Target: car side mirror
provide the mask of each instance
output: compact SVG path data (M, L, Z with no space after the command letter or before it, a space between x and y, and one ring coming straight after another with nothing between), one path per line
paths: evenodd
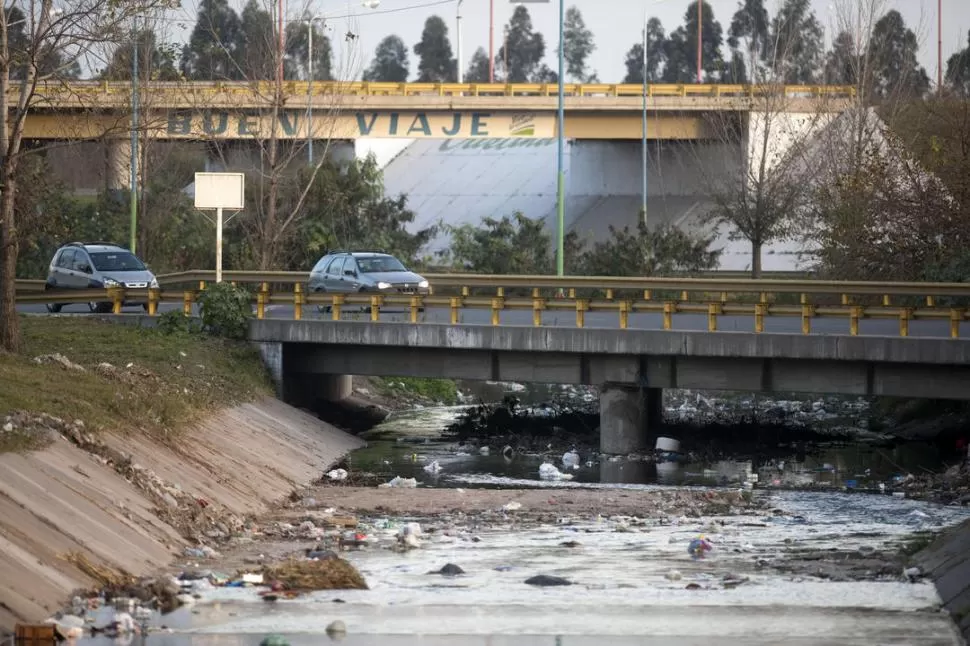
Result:
M82 264L77 268L83 273L89 274L92 273L92 269L90 265L86 264Z
M345 276L351 276L356 277L357 274L355 270L349 269L344 271Z

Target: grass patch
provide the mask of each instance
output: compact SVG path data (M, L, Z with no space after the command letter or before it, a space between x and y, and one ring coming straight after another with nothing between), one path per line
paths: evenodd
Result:
M455 405L458 401L458 391L455 380L445 379L399 377L392 377L388 378L378 378L374 381L379 387L383 394L397 397L410 396L427 399L447 405Z
M939 534L931 531L921 531L913 534L905 540L900 547L900 553L906 556L913 556L920 552L931 545L935 541Z
M48 414L68 420L81 419L88 430L145 431L160 439L174 439L185 425L218 408L240 403L272 392L268 377L256 351L246 344L192 334L172 334L76 317L22 317L23 351L18 355L0 355L0 420L16 411ZM33 358L57 353L84 370L70 368L55 362L38 364ZM30 449L20 441L0 445L0 451Z

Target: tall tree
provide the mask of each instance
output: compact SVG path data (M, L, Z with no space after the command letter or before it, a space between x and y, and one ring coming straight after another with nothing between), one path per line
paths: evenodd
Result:
M183 75L192 80L217 80L238 79L240 75L236 60L236 53L240 37L241 22L238 15L229 5L228 0L200 0L196 23L190 36L189 41L183 50L181 64Z
M946 81L955 92L964 97L970 97L970 32L968 32L968 46L964 49L957 52L948 59L946 73Z
M248 0L242 11L233 49L235 61L237 68L234 72L237 78L244 78L256 80L267 80L274 79L277 73L277 65L278 47L276 30L271 14L256 0Z
M523 83L533 81L541 67L541 62L545 54L545 42L542 34L534 31L530 15L526 7L518 4L505 30L505 42L499 50L496 60L496 65L505 71L505 81L511 83Z
M488 83L490 79L489 72L489 58L485 49L479 46L473 54L469 62L469 65L464 75L463 80L469 83Z
M927 73L917 60L918 42L915 33L906 27L904 19L898 11L892 9L876 22L869 40L869 58L872 69L872 85L871 90L874 97L879 99L916 97L924 95L929 88L930 82Z
M756 82L763 77L761 68L768 55L769 47L769 17L764 5L764 0L743 0L732 18L727 41L732 53L732 59L729 69L730 82L742 83L752 80Z
M170 3L159 0L142 0L119 3L115 0L73 0L69 3L59 3L55 10L53 0L22 0L18 3L27 19L24 25L22 47L15 51L11 49L10 11L0 11L0 113L4 118L0 119L0 351L16 351L20 346L19 317L16 307L16 270L19 251L16 200L20 184L30 180L23 174L30 168L24 159L35 152L23 146L27 117L38 103L45 99L42 84L55 88L78 68L77 63L91 54L94 48L121 42L129 36L133 18L167 7ZM59 62L55 68L46 67L45 62L53 57ZM23 71L23 78L17 79L15 75L18 69Z
M580 10L574 5L566 9L564 25L564 58L567 75L577 82L595 82L596 73L587 74L587 59L595 49L592 32L586 26Z
M858 81L858 73L860 66L859 58L853 36L848 31L841 31L833 41L833 46L826 57L822 79L824 83L838 85L855 85Z
M298 78L303 80L326 81L333 79L332 58L332 44L329 37L316 21L309 22L304 20L290 23L286 28L286 38L285 45L287 57L285 64L287 78ZM313 29L313 52L312 79L309 78L309 32Z
M666 65L663 76L664 82L677 83L695 82L697 78L698 22L698 3L690 2L684 16L685 24L672 32L665 44ZM721 25L715 18L713 9L705 0L702 4L702 27L701 40L702 70L707 81L718 81L724 66L720 51L723 41L723 31Z
M457 78L456 65L448 35L448 28L445 22L440 16L432 15L426 20L420 41L414 47L414 53L419 57L418 68L418 82L424 83L435 82L454 82Z
M363 74L363 81L382 82L406 82L409 74L409 64L407 48L401 38L395 35L390 35L383 39L376 48L374 58L370 66Z
M776 72L771 76L790 84L810 84L817 80L823 64L824 53L823 30L812 9L810 0L785 0L772 20L768 58L768 62Z
M662 78L661 72L666 62L666 56L665 47L666 35L661 22L658 18L654 17L649 19L646 26L647 36L647 81L651 83L661 82ZM628 83L639 84L643 82L643 45L641 41L633 45L626 55L625 65L627 72L623 82Z
M176 46L158 42L154 29L147 28L138 31L133 40L120 45L113 51L110 61L99 77L105 80L114 81L126 81L131 79L132 73L134 48L137 43L139 78L163 81L176 81L180 78L176 67L177 53Z

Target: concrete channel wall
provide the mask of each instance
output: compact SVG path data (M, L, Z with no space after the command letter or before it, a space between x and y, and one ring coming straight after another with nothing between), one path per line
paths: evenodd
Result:
M965 641L970 642L970 519L946 531L931 545L916 555L915 562L934 583L945 607L958 627Z
M166 518L192 514L177 502L135 484L138 479L103 463L97 456L58 435L48 448L24 454L12 453L0 455L0 633L17 623L42 621L69 600L72 590L97 587L98 582L81 563L140 576L164 569L190 544ZM297 488L310 483L350 451L363 445L362 441L274 399L268 398L213 413L185 432L178 445L174 447L133 431L105 432L97 436L115 451L130 457L133 470L153 472L159 480L154 492L184 493L184 499L204 499L214 513L241 517L265 511Z

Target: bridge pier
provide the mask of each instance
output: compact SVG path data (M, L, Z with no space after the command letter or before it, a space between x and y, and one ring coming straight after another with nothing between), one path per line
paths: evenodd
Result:
M606 384L601 388L600 401L600 449L602 453L609 454L624 455L650 449L649 441L650 430L661 423L663 418L662 389L656 388L647 388L626 384Z

